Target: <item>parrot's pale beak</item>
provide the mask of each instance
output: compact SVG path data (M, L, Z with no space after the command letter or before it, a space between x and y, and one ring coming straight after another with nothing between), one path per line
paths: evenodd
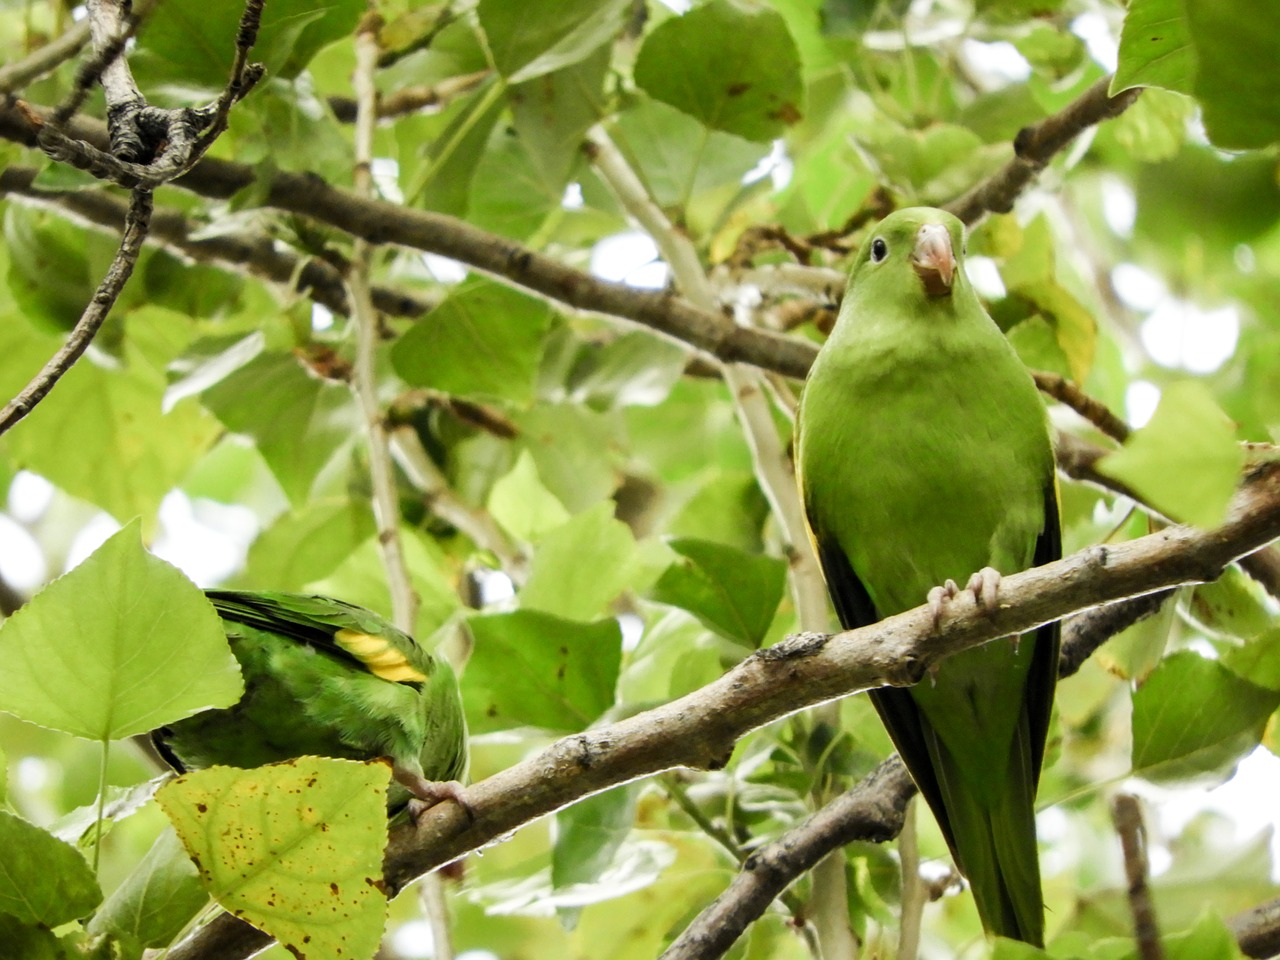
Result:
M956 262L948 229L942 223L923 224L917 233L916 244L910 259L912 266L921 280L927 295L936 297L950 294L956 270Z

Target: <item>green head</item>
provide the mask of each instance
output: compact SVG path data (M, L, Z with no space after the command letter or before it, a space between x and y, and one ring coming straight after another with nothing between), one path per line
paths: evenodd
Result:
M878 223L869 234L853 266L846 298L873 302L881 309L895 305L913 312L933 309L972 295L961 267L964 251L964 226L954 215L935 208L913 207L896 211Z

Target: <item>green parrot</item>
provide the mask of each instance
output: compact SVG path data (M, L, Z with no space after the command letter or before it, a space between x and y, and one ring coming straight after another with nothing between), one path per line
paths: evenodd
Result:
M410 637L371 611L331 598L284 593L207 590L244 677L245 695L230 708L205 711L152 732L155 748L179 773L216 764L247 768L306 755L356 759L391 758L394 780L388 801L391 812L408 806L411 814L448 797L467 807L460 783L467 767L467 732L456 679L448 663L427 653Z
M1054 460L1046 413L1033 381L1006 338L984 310L963 270L964 234L960 220L938 209L910 208L895 212L876 225L857 257L836 326L811 369L798 418L797 475L809 528L837 614L845 628L860 627L928 601L937 623L959 580L989 610L997 603L1000 573L1013 573L1060 558L1061 542ZM1033 809L1053 700L1059 649L1059 626L1052 624L949 657L920 685L871 691L871 699L946 838L958 867L968 879L987 933L1043 945L1044 916Z

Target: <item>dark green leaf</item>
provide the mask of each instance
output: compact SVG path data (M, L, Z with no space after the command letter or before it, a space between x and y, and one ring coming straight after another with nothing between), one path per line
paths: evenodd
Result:
M535 78L582 61L620 32L631 4L629 0L540 0L535 17L525 5L504 0L479 0L477 13L496 67L510 82L517 83Z
M171 942L208 902L208 894L200 882L197 871L174 831L166 829L162 832L145 856L96 912L88 927L90 934L107 933L127 937L146 947L162 947Z
M584 729L612 705L621 658L621 632L616 619L584 624L528 609L511 613L476 616L467 621L475 646L463 677L462 690L470 731L482 733L519 726L531 726L570 733Z
M706 625L727 637L754 647L759 645L774 617L784 589L787 565L780 559L747 553L725 545L703 540L675 539L668 544L680 557L659 579L653 590L652 599L688 610Z
M1193 89L1197 65L1184 0L1132 0L1127 9L1121 35L1117 69L1111 83L1110 91L1113 95L1134 86L1154 86L1189 94Z
M1195 48L1198 63L1194 86L1196 96L1203 106L1205 126L1211 140L1219 147L1236 150L1261 148L1280 140L1280 72L1267 67L1280 62L1280 6L1268 0L1236 0L1228 5L1217 0L1185 0L1187 28Z
M1239 677L1222 665L1185 650L1167 657L1133 696L1133 772L1156 781L1222 774L1257 745L1266 719L1280 704L1280 691L1264 689Z
M472 280L455 289L438 307L420 320L396 344L391 354L396 371L410 383L478 400L504 400L525 405L531 400L539 362L552 315L550 307L544 302L488 280Z
M655 28L646 39L635 65L635 82L651 96L680 109L710 127L756 141L773 140L801 118L803 90L798 52L782 16L768 8L736 3L731 0L713 0L671 19Z
M534 554L528 581L520 592L520 606L575 620L586 620L603 614L607 607L630 582L636 550L634 537L626 525L614 518L613 505L607 500L575 516L562 526L546 535Z
M12 813L0 810L0 849L4 849L4 865L0 872L0 913L9 915L24 923L52 928L85 915L101 901L102 894L89 866L77 850Z

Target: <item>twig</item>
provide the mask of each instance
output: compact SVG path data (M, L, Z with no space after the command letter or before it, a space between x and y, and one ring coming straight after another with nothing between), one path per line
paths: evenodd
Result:
M1032 375L1040 391L1066 405L1095 426L1104 434L1119 443L1125 443L1132 431L1128 425L1101 402L1085 393L1078 385L1057 374L1043 371L1032 371Z
M902 827L898 839L898 846L902 880L901 903L898 948L895 960L917 960L924 907L928 901L928 892L920 872L920 863L917 824L919 813L917 804L909 804L905 812Z
M1280 536L1280 467L1270 466L1252 475L1237 494L1227 523L1211 531L1179 526L1117 545L1092 547L1053 563L1005 578L1000 609L990 613L963 596L951 604L938 631L926 605L860 629L833 635L800 635L755 654L712 683L671 703L557 741L539 753L468 788L473 818L450 803L427 809L416 827L393 830L384 865L386 888L392 896L420 875L582 798L619 784L681 766L704 769L724 765L738 738L759 727L809 707L876 685L914 683L942 658L997 637L1020 633L1073 612L1189 583L1212 581L1231 562ZM171 953L171 960L194 960L201 957L242 958L268 941L225 915Z
M347 281L349 302L356 334L357 346L352 380L354 391L365 422L374 513L378 529L378 539L391 596L394 623L410 634L415 628L418 602L404 556L400 532L400 514L395 475L382 408L377 393L376 357L379 340L378 319L372 300L369 281L373 245L364 238L356 239ZM358 106L354 138L354 192L365 197L375 196L371 168L374 131L376 126L374 75L377 57L376 34L381 20L374 14L368 14L357 29L355 44L356 60L353 81Z
M689 925L662 955L661 960L704 960L724 955L750 923L755 921L796 877L811 869L830 854L854 840L882 842L900 834L908 801L917 791L900 760L895 755L879 765L869 776L806 819L801 825L749 856L733 883Z
M148 227L152 206L152 191L139 189L133 192L122 238L112 262L81 317L65 342L34 378L0 412L0 434L4 433L32 411L87 349L114 305L135 267Z
M1129 901L1134 923L1135 936L1139 957L1143 960L1164 960L1164 953L1148 880L1148 863L1145 831L1137 798L1126 794L1119 794L1114 798L1112 808L1113 823L1121 840Z
M965 223L972 225L987 212L1006 213L1012 209L1014 202L1057 153L1088 128L1122 113L1138 98L1142 88L1133 88L1111 97L1108 93L1111 76L1099 80L1062 110L1020 131L1014 141L1014 157L993 175L944 207Z
M1240 913L1227 920L1228 926L1244 954L1249 957L1262 959L1273 957L1280 953L1280 898L1277 898Z
M445 79L432 86L421 85L403 88L386 95L380 95L377 104L377 115L379 119L387 119L421 111L441 109L453 100L473 90L491 74L491 70L485 70ZM330 96L328 103L336 118L342 123L353 123L356 117L356 102L352 97Z

